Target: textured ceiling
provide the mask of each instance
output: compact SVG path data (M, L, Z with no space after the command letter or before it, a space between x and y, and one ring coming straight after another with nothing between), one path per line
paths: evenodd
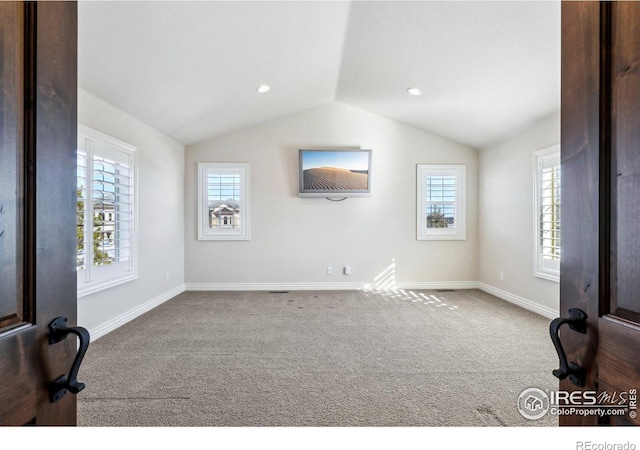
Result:
M275 1L115 1L80 1L79 6L79 86L186 145L290 114L335 99L476 148L487 146L560 109L560 3L556 1L357 1L353 2ZM265 83L273 87L267 94L256 94L256 86ZM424 94L416 98L407 94L407 87L419 87Z

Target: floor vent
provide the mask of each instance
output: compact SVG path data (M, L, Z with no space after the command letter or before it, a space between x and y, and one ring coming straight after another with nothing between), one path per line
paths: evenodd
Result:
M455 289L436 289L437 292L455 292Z
M268 291L269 293L274 294L285 294L291 292L289 291Z

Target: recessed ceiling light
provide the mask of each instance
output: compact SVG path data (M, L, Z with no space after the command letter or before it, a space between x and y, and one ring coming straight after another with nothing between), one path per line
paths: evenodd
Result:
M258 91L256 92L263 93L268 92L270 90L270 86L266 85L260 85L256 90Z
M415 96L419 96L422 94L420 89L415 87L411 87L407 89L407 91L408 93Z

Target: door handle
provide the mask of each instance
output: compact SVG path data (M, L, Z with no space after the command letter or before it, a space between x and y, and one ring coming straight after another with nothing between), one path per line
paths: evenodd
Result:
M549 329L550 335L558 355L560 367L552 372L558 379L562 380L568 377L573 384L579 387L583 387L585 380L585 370L577 364L568 361L566 355L559 338L559 330L562 325L567 324L570 329L582 334L586 334L586 321L587 315L581 310L577 308L572 308L568 310L569 314L569 318L557 318L552 321Z
M85 388L85 384L78 381L77 376L80 366L88 348L90 341L90 334L84 327L71 327L67 326L67 317L58 317L48 325L50 332L48 341L50 345L57 343L65 339L70 333L78 336L80 345L71 367L69 374L62 375L49 384L51 404L57 402L69 391L74 394L76 394Z

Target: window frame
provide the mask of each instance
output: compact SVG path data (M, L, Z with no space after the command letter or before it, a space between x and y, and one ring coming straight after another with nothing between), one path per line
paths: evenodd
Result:
M451 164L447 165L435 164L418 164L417 167L417 240L466 240L466 165L462 164ZM427 209L426 190L426 179L431 176L455 176L457 181L456 186L455 214L457 225L455 228L426 228Z
M250 163L211 163L199 162L198 168L198 240L250 240ZM217 173L236 174L240 175L239 186L240 229L236 230L230 227L213 230L204 223L209 221L208 188L208 183L207 178L210 173Z
M534 233L534 276L540 278L556 282L560 282L560 269L561 253L557 259L551 261L544 257L542 250L542 230L540 217L542 204L542 172L545 167L557 166L561 166L560 151L560 145L558 144L534 152L533 171L534 184L533 197L534 202L533 209ZM559 190L562 190L561 176L562 172L560 170L560 185ZM562 227L560 223L560 237L560 242L562 238ZM558 198L561 207L560 192ZM559 214L561 219L561 211Z
M85 152L86 163L85 167L86 191L85 199L84 242L85 249L89 249L86 254L88 260L93 260L93 224L94 206L93 201L94 183L88 181L93 175L95 155L101 153L94 147L101 146L108 148L108 153L120 152L128 162L131 181L128 186L131 198L131 209L128 213L131 221L131 228L129 232L131 242L129 260L101 266L94 266L92 262L86 264L85 270L77 270L77 297L79 298L132 281L138 278L138 211L137 180L136 147L106 134L78 123L78 143L77 154L81 151Z

